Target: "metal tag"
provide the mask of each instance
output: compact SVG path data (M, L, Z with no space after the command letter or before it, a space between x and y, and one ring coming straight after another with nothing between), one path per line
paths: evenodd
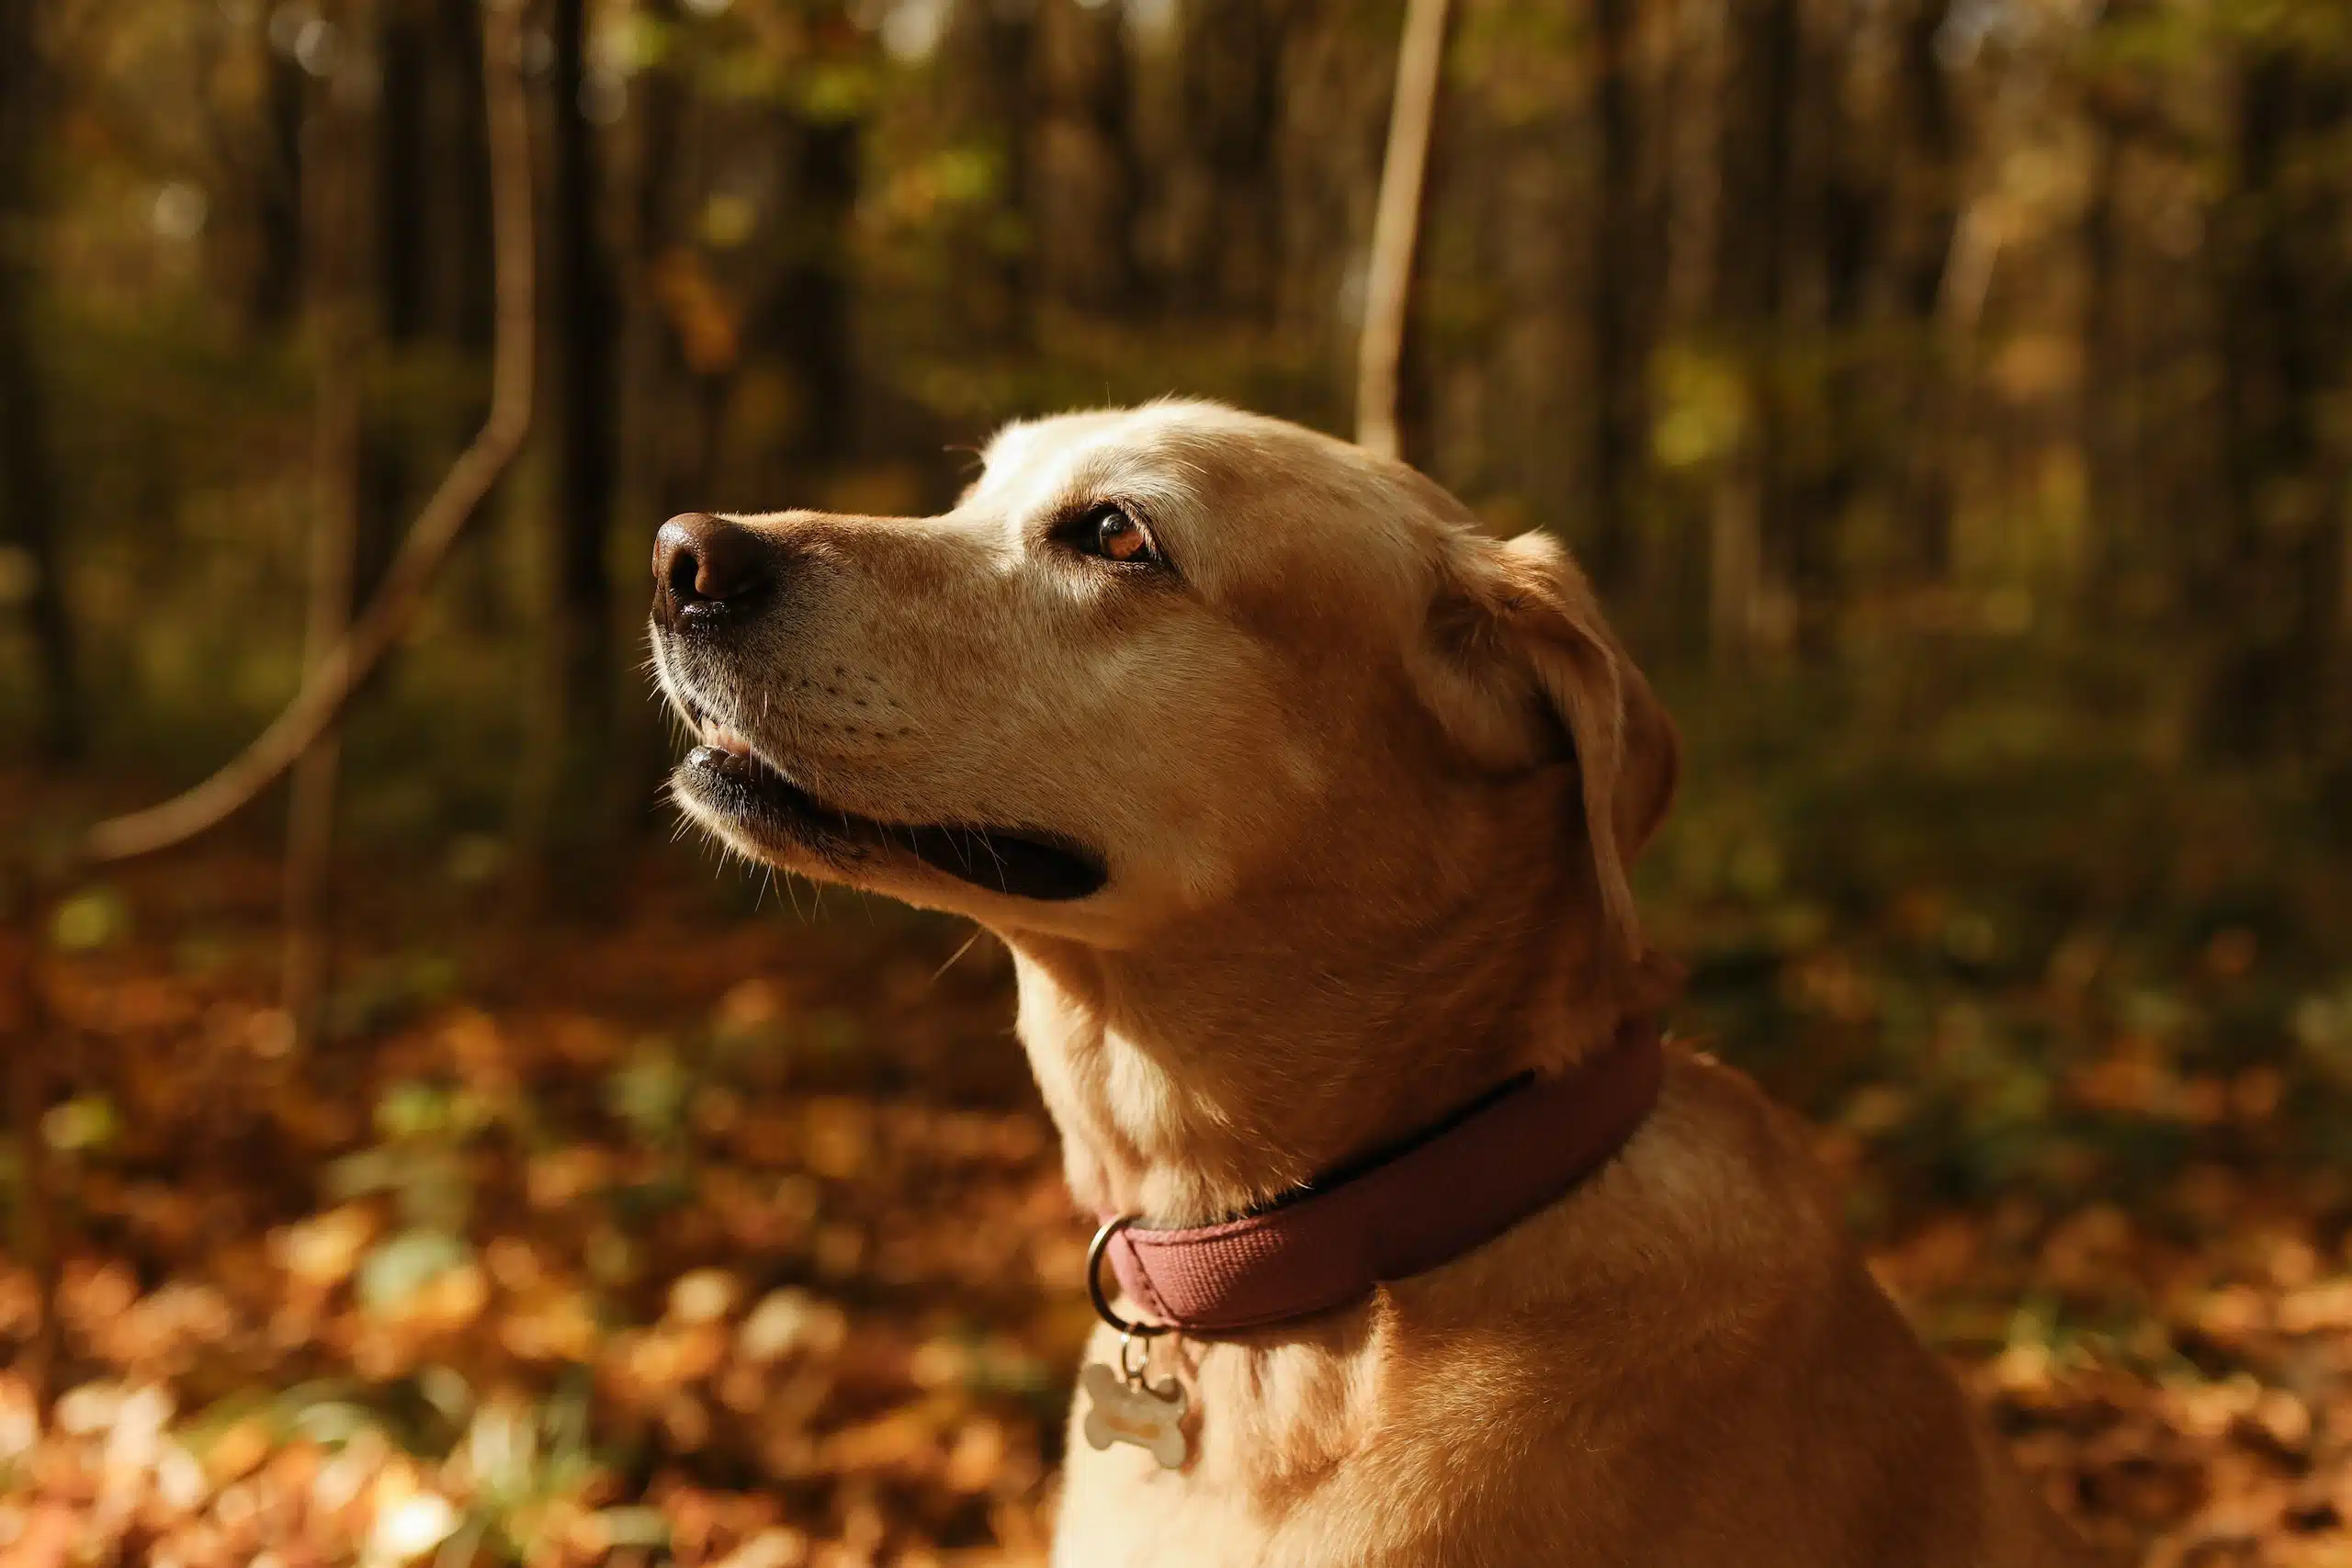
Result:
M1180 1427L1189 1404L1181 1383L1171 1378L1155 1389L1139 1376L1129 1378L1104 1363L1085 1365L1080 1381L1091 1402L1083 1425L1084 1438L1098 1451L1115 1442L1125 1442L1148 1450L1164 1469L1177 1469L1185 1462L1189 1445Z

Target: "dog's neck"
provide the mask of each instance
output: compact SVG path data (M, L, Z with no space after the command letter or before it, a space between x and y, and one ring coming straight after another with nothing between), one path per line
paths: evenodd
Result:
M1603 961L1587 868L1564 856L1556 869L1532 875L1525 858L1456 862L1502 867L1489 883L1396 904L1389 919L1374 917L1363 894L1286 895L1171 925L1145 948L1110 951L1062 939L1010 933L1020 985L1020 1033L1063 1138L1067 1177L1081 1209L1137 1215L1161 1226L1205 1223L1258 1206L1318 1175L1415 1133L1520 1070L1568 1064L1609 1039L1625 1016L1654 1003L1657 975Z

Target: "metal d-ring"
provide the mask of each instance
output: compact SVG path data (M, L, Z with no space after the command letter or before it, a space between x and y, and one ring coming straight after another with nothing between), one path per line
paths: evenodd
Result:
M1087 1286L1091 1305L1102 1321L1124 1336L1145 1338L1156 1337L1168 1331L1168 1325L1132 1321L1120 1316L1110 1305L1102 1283L1102 1261L1110 1240L1122 1228L1133 1223L1134 1216L1117 1216L1104 1222L1095 1234L1089 1248L1086 1265Z

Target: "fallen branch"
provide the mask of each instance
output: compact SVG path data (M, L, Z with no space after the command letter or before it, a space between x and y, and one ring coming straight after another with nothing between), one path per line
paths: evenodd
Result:
M1399 456L1397 412L1399 372L1430 146L1441 75L1448 8L1447 0L1408 0L1397 64L1389 129L1367 270L1363 327L1360 338L1357 396L1357 442L1365 448L1389 458Z
M90 832L85 850L97 862L119 861L173 847L206 831L256 798L330 728L356 691L413 622L427 590L465 528L520 449L533 423L536 305L529 108L520 56L518 0L483 0L484 70L493 225L496 319L490 411L481 428L416 517L375 597L335 648L308 671L296 697L243 752L196 787L159 806L102 822Z

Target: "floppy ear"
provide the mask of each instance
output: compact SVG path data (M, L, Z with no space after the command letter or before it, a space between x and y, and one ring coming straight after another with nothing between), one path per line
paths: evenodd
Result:
M1425 682L1431 705L1452 736L1484 764L1498 767L1532 766L1561 750L1562 733L1576 760L1584 820L1604 918L1628 958L1645 954L1627 869L1668 813L1679 774L1679 744L1674 725L1609 627L1584 575L1555 540L1532 532L1502 545L1471 534L1454 540L1445 582L1430 612L1431 657Z

